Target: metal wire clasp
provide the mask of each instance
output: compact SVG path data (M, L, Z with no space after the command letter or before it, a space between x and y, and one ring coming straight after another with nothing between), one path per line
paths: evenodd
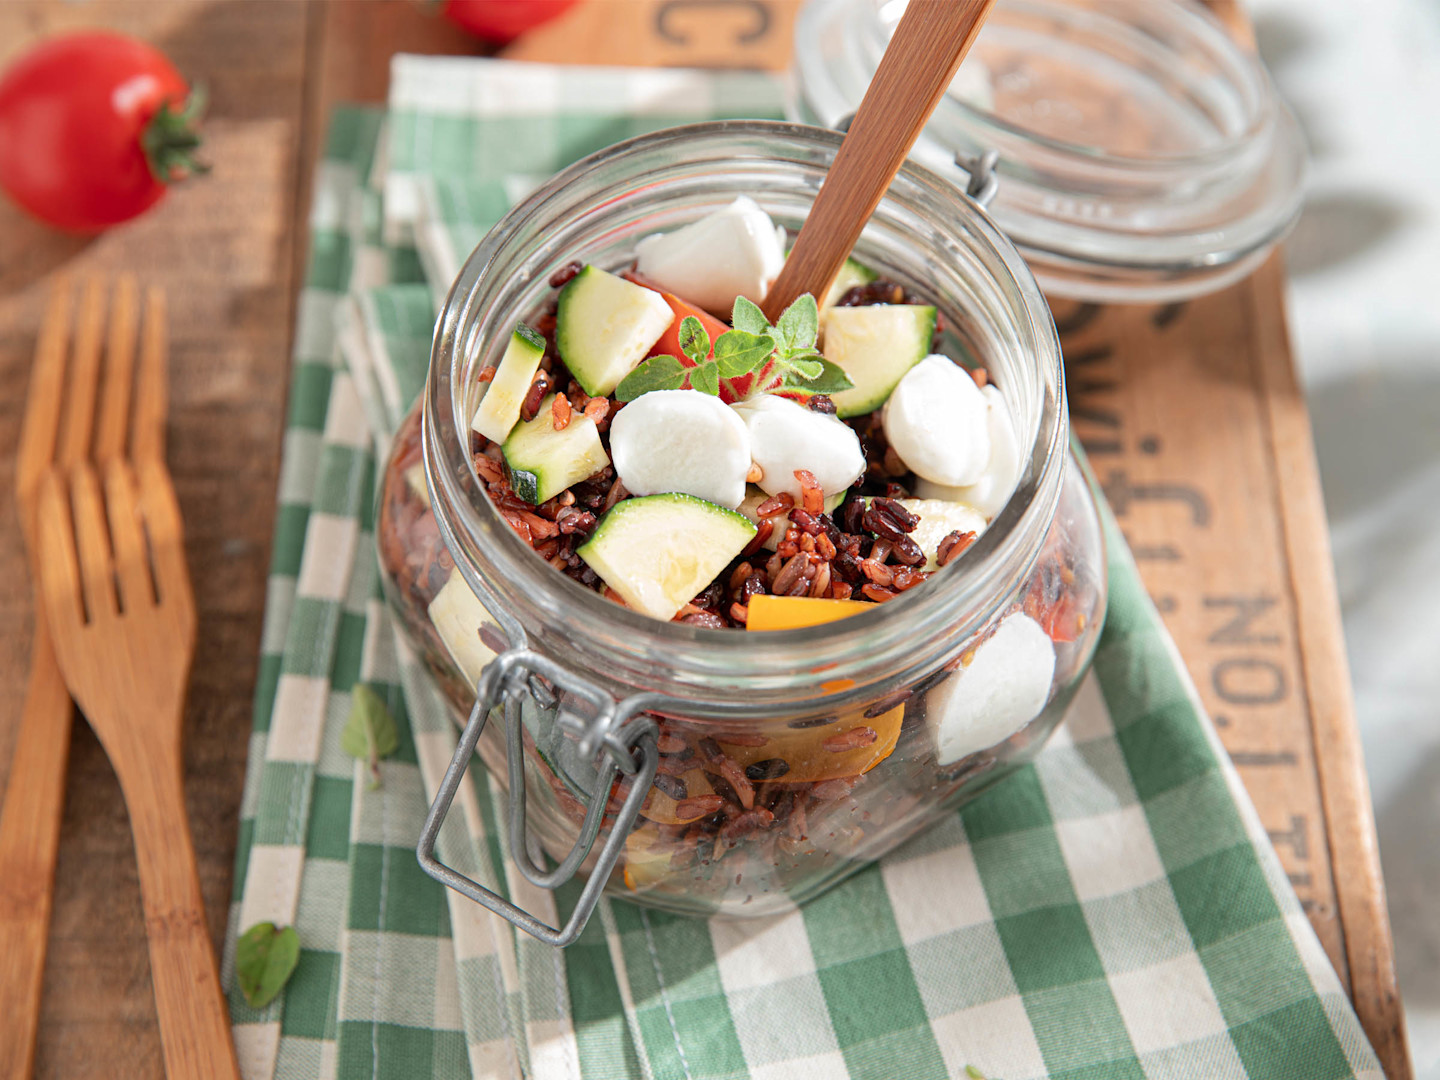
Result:
M573 943L584 928L615 865L654 778L659 760L655 721L641 714L663 703L661 695L635 694L618 703L607 691L540 654L527 649L513 649L495 658L483 671L472 710L423 826L416 851L421 868L431 877L488 908L545 943L560 947ZM434 852L438 835L493 708L503 702L505 710L510 809L509 836L512 857L525 877L540 888L556 889L572 878L589 855L601 828L615 778L622 772L634 780L571 916L563 928L557 929L439 861ZM600 756L578 839L566 857L550 872L540 868L525 825L525 774L521 703L527 693L544 708L558 708L560 726L578 737L580 753L588 760ZM585 702L594 713L587 719L565 709L565 694Z
M966 155L962 152L956 154L954 160L956 165L966 173L969 179L965 190L968 197L983 209L988 207L998 191L999 185L999 178L995 171L999 158L999 152L993 148L975 156Z
M993 148L976 155L967 155L963 151L955 153L954 162L969 177L964 193L983 210L987 208L998 192L999 178L995 171L999 158L999 152ZM834 130L847 134L855 115L852 111L840 118L834 126Z

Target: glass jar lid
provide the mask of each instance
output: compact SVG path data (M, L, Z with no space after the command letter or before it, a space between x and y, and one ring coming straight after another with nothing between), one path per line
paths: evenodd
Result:
M955 161L978 162L989 151L998 153L999 186L988 211L1022 253L1048 294L1092 301L1153 302L1177 300L1222 288L1253 270L1288 232L1301 207L1306 155L1297 123L1256 58L1243 51L1202 7L1188 0L1000 0L911 155L964 186L970 177ZM837 127L858 106L908 0L809 0L797 20L792 115L809 123Z

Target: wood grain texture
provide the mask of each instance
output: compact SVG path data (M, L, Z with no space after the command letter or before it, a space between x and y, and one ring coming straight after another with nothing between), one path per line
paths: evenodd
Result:
M71 699L56 663L43 610L37 609L33 630L31 664L12 769L13 782L7 786L0 812L0 1018L0 1076L28 1077L32 1071L42 997L42 983L47 947L72 719ZM17 459L15 494L32 577L38 570L36 498L41 480L54 461L60 445L62 417L66 428L76 427L77 397L64 394L70 345L71 298L68 283L53 290L36 344ZM81 336L93 339L99 327L90 324ZM93 323L100 317L89 305L85 316Z
M866 223L890 185L983 26L996 0L911 0L899 22L783 268L760 307L773 325L789 305L804 293L824 299L838 271L855 246Z
M330 102L382 99L391 51L481 51L407 0L359 3L93 2L81 6L27 0L0 4L0 60L60 27L106 25L151 38L187 73L204 74L213 91L209 154L217 170L136 223L89 243L45 232L0 203L0 441L0 485L11 482L23 387L49 279L56 270L131 269L171 291L173 404L168 434L201 620L187 713L186 786L212 940L219 942L229 886L263 607L297 270L302 265L308 182ZM1336 824L1353 827L1373 846L1369 813L1338 824L1327 815L1318 773L1332 756L1354 771L1346 740L1316 744L1307 692L1297 694L1315 636L1342 648L1334 613L1308 611L1304 636L1292 596L1331 579L1332 569L1292 546L1271 475L1315 487L1317 474L1308 444L1284 465L1262 418L1269 413L1267 362L1294 381L1280 300L1246 283L1185 308L1087 308L1058 302L1078 431L1092 444L1092 463L1124 503L1122 522L1151 589L1327 950L1340 969L1393 1079L1406 1077L1399 1001L1379 993L1367 1014L1367 986L1394 986L1388 936L1379 922L1355 930L1364 908L1339 903L1336 889L1373 887L1330 839ZM133 852L120 791L93 735L78 724L71 756L36 1075L86 1080L161 1073ZM588 0L505 50L510 57L554 61L781 68L788 64L797 0ZM28 663L31 609L18 526L0 516L0 672L18 687ZM11 766L19 709L0 709L0 786ZM1367 964L1348 960L1346 949L1367 932L1378 940ZM1273 668L1280 669L1286 693L1273 703Z
M30 670L11 770L0 815L0 1018L0 1077L23 1077L31 1075L41 1014L43 979L54 897L53 890L64 803L64 787L72 723L72 703L54 658L44 617L35 618Z
M37 533L46 556L39 565L45 612L57 661L74 698L103 744L122 786L133 829L166 1075L171 1080L240 1080L215 950L210 942L185 804L182 774L182 718L196 634L196 613L185 558L179 509L163 462L154 458L138 462L113 458L102 470L90 462L48 474L39 492ZM163 383L141 380L135 389L141 402L163 396Z
M1337 632L1341 609L1332 571L1333 561L1308 412L1289 355L1288 333L1284 321L1266 317L1266 312L1284 308L1283 266L1277 257L1254 276L1252 296L1259 352L1280 519L1291 561L1290 570L1302 671L1315 746L1327 749L1316 757L1321 795L1326 813L1331 864L1343 871L1336 875L1338 913L1345 930L1346 958L1355 1008L1391 1080L1410 1080L1412 1073L1377 842L1373 808L1364 761L1343 637Z
M38 325L54 276L131 271L143 282L165 285L170 298L171 416L167 433L201 617L187 723L185 783L211 942L223 941L262 620L295 299L293 283L296 162L303 104L307 5L291 3L0 3L0 65L41 37L67 29L108 27L153 40L187 74L204 78L211 92L207 153L214 173L171 193L151 214L90 241L61 236L31 222L0 200L0 487L14 482L16 440ZM126 808L111 767L93 734L81 723L71 744L35 1075L45 1078L153 1077L163 1072L135 855ZM19 691L31 659L32 602L18 523L0 514L0 674ZM0 712L0 788L8 790L21 712L18 692Z

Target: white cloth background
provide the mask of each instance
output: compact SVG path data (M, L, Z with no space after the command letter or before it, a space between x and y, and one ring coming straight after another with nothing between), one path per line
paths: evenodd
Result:
M1313 163L1304 215L1288 245L1292 334L1308 395L1332 533L1347 642L1373 795L1414 1058L1420 1080L1440 1080L1440 0L1250 0L1264 59L1307 132Z

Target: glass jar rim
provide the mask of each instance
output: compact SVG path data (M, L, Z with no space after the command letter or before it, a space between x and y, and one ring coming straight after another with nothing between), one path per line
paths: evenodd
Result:
M1025 256L1048 294L1092 301L1157 302L1185 299L1221 288L1252 270L1291 229L1301 209L1306 154L1299 127L1257 58L1240 48L1211 13L1192 0L1121 0L1098 6L1065 0L1000 0L971 55L983 59L987 44L1012 33L1046 45L1043 56L1093 74L1097 84L1133 79L1177 115L1195 113L1190 98L1204 99L1220 119L1187 146L1124 151L1095 137L1087 119L1058 134L952 93L945 95L912 154L962 184L967 173L957 163L997 151L999 188L989 213ZM794 118L831 126L856 108L906 0L809 0L796 23L795 77L786 111ZM1165 78L1150 78L1146 65L1165 72Z
M487 497L469 454L467 385L484 353L496 347L498 327L526 313L513 304L521 286L509 280L521 261L513 245L547 243L562 222L603 214L617 201L664 185L649 168L626 172L636 162L671 162L680 170L775 162L816 172L816 186L842 138L834 131L786 122L726 120L687 125L633 138L583 158L535 190L492 229L463 265L437 323L423 410L425 471L439 532L467 582L520 648L538 628L568 639L589 666L620 683L697 701L697 714L730 715L752 711L757 703L796 706L796 672L808 674L819 695L842 700L848 692L910 677L934 657L915 641L950 636L982 623L1006 596L999 584L1022 577L1037 556L1058 499L1069 444L1062 361L1054 323L1038 285L1013 246L983 212L949 181L913 161L904 166L876 215L898 207L916 211L975 256L1007 291L1009 329L1030 353L1039 390L1026 469L1016 493L968 551L925 585L839 623L756 635L661 622L613 603L549 567L514 531ZM537 264L525 270L543 283ZM513 306L497 316L508 295Z

